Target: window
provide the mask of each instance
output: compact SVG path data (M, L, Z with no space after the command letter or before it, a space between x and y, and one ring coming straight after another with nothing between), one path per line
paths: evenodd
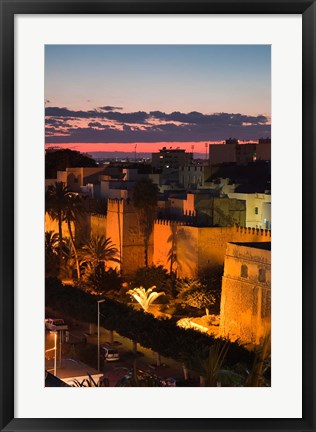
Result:
M258 207L255 207L255 213L257 216L258 212Z
M266 282L266 270L264 269L259 269L259 273L258 278L259 282Z
M246 278L248 277L248 268L247 266L243 264L241 267L241 277Z

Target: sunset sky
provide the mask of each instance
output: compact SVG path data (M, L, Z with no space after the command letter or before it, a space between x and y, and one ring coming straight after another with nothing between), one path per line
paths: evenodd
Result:
M271 57L270 46L260 45L80 45L47 45L45 49L45 81L46 145L66 146L83 151L133 151L137 142L137 151L156 151L164 144L189 149L194 144L196 152L205 152L205 142L219 141L233 136L242 140L253 140L271 135Z

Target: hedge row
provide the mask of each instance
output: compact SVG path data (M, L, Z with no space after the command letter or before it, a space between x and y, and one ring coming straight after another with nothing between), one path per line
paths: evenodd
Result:
M127 305L110 299L105 299L106 301L100 304L100 325L110 330L114 330L119 334L141 344L143 346L168 357L181 361L188 361L193 358L203 359L207 357L210 348L216 339L212 336L204 334L191 329L185 329L178 327L174 319L158 319L151 315L134 309ZM75 287L62 285L57 279L47 278L46 283L46 295L45 300L46 306L56 310L60 313L81 321L95 323L97 322L97 301L99 297L90 294ZM230 346L226 360L226 364L231 366L241 362L250 366L253 361L253 353L234 342L229 342Z

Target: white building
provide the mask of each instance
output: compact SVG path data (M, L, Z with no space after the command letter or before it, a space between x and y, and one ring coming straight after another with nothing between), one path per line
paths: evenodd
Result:
M228 197L246 201L246 227L267 229L271 230L271 194L265 193L228 193Z

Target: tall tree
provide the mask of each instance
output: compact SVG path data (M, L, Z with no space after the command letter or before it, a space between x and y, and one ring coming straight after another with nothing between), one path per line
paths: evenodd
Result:
M49 276L57 276L59 272L59 268L58 247L59 243L58 234L51 231L47 231L49 232L45 232L45 273L46 277Z
M46 210L52 219L58 221L59 248L58 254L59 256L59 264L60 268L62 267L63 253L63 240L62 223L65 217L65 211L67 207L68 203L68 189L63 182L55 182L55 184L49 186L47 192L46 191L45 204Z
M85 212L85 208L82 200L78 194L69 192L68 191L66 205L64 213L64 220L66 221L72 250L74 255L76 265L77 275L78 280L80 279L81 275L80 271L80 267L77 250L76 248L74 236L72 229L72 223L79 223L82 221L82 217Z
M90 268L94 272L98 270L101 267L105 269L108 261L120 263L118 256L118 250L112 242L110 238L105 238L105 236L96 236L92 236L89 242L86 242L80 250L79 253L80 264Z
M262 342L260 346L255 350L255 358L252 367L251 371L250 371L245 385L249 387L259 387L264 385L265 381L264 375L267 371L267 369L271 368L271 334L269 331L264 337Z
M133 199L132 197L133 204L137 212L144 243L144 255L145 267L148 267L148 249L150 236L152 232L153 228L154 220L156 216L157 209L158 193L158 186L153 183L151 179L140 179L135 185L133 192Z
M170 263L170 276L176 279L177 269L176 267L174 270L174 266L177 267L177 223L173 221L171 223L171 233L168 239L167 238L167 243L171 243L171 245L170 249L168 253L168 260Z
M224 364L229 350L230 344L229 340L220 339L214 340L214 342L203 356L199 355L202 353L192 354L187 360L187 364L189 368L199 373L200 375L200 386L215 387L219 384L220 375L230 371L223 369ZM231 374L233 375L233 371Z
M97 167L96 161L87 155L83 154L78 151L67 149L59 149L55 150L50 150L46 151L45 158L45 178L50 179L57 177L57 171L65 171L67 167Z

